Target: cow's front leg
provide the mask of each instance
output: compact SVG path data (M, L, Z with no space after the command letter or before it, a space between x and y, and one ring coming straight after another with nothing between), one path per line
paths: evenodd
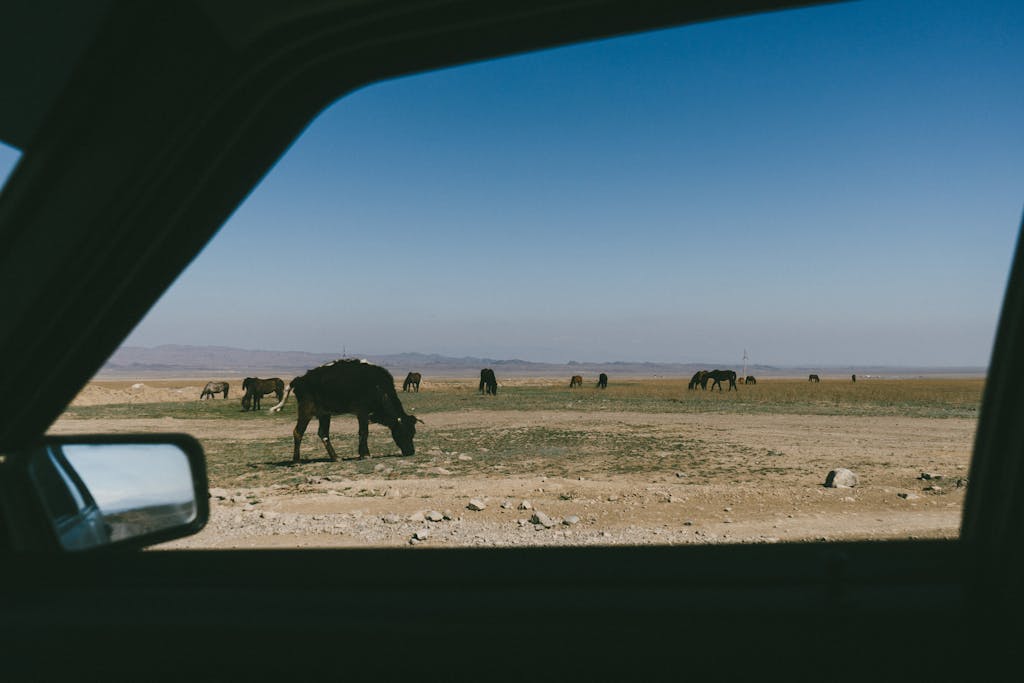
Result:
M331 460L336 462L337 458L337 455L330 441L329 431L330 427L331 416L329 414L318 417L319 424L318 435L324 445Z
M300 462L300 444L305 431L311 418L300 415L293 431L294 443L294 447L293 462Z
M359 414L357 415L359 427L358 426L359 438L358 452L361 459L370 455L368 447L368 432L369 422L368 415L364 414Z

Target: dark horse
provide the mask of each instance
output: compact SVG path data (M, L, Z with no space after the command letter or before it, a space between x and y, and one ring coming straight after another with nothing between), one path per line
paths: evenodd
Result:
M242 387L245 394L242 399L242 408L246 411L250 410L250 406L254 410L259 410L262 397L269 394L274 393L280 402L284 394L284 382L279 378L273 378L265 379L250 377L244 379Z
M711 390L717 386L722 392L721 380L728 380L729 384L729 390L738 390L736 381L737 375L735 371L727 370L720 370L716 369L707 373L706 376L703 381L704 386L708 380L712 380Z
M214 398L215 394L222 393L224 399L228 399L229 386L229 382L214 382L212 381L207 383L201 393L200 400L207 398Z
M414 456L415 423L423 421L406 413L396 393L393 376L384 368L354 359L342 359L315 368L290 381L288 392L270 411L278 413L291 393L295 393L298 404L297 422L293 431L294 443L293 462L300 462L300 442L312 417L317 417L319 422L318 435L324 445L331 460L337 460L337 454L330 441L329 433L331 416L341 414L355 414L359 424L359 440L358 451L360 459L370 455L367 443L369 423L381 424L390 428L394 440L405 457Z
M496 395L498 384L493 370L489 368L483 368L480 373L479 392L486 394Z
M583 382L583 377L579 375L575 375L571 377L569 388L581 387Z
M608 376L604 373L600 373L597 383L597 388L603 389L607 388L608 380Z
M403 391L406 392L411 388L416 392L418 392L421 379L421 374L417 372L409 372L406 377L403 383Z
M688 385L688 390L694 390L699 385L702 389L706 389L707 375L709 371L703 370L698 370L692 377Z
M809 377L808 381L811 382L820 382L820 377L816 374L810 374Z
M753 376L749 376L748 374L745 379L744 383L749 385L750 384L756 384L756 378Z

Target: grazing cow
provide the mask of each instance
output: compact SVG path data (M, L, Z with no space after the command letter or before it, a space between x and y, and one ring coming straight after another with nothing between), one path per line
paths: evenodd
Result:
M575 375L571 377L569 388L581 387L583 382L583 377L579 375Z
M708 371L704 370L699 370L692 377L688 385L688 390L694 390L699 385L702 389L706 389L706 381Z
M483 368L480 373L479 392L485 394L496 395L498 384L493 370L489 368Z
M284 382L279 378L273 378L265 379L250 377L244 379L242 387L245 393L242 399L242 407L244 411L250 410L250 406L254 410L259 410L262 397L269 394L274 393L280 402L284 394Z
M596 387L602 389L607 389L608 380L608 376L604 373L600 373Z
M228 399L229 386L229 382L215 382L211 381L206 384L201 393L200 400L207 398L214 399L215 394L222 393L224 399Z
M736 382L737 376L736 371L715 369L707 373L703 383L706 385L707 380L712 380L712 390L717 386L722 392L721 380L728 380L729 384L729 390L738 390Z
M318 434L332 462L337 460L337 454L330 442L329 432L331 416L341 414L355 414L359 424L359 438L358 453L360 459L370 455L367 443L369 423L381 424L390 428L393 439L405 457L414 456L415 423L423 421L406 413L395 391L394 378L385 368L355 359L341 359L310 370L290 382L287 394L269 411L278 413L293 391L298 401L298 418L293 432L294 442L293 462L300 462L300 442L312 417L317 417L319 422Z
M409 372L406 377L403 383L403 392L407 392L411 388L416 392L418 392L421 379L421 374L417 372Z
M752 384L756 384L756 378L753 376L749 376L748 374L745 379L744 383L749 385Z
M816 374L810 374L809 377L808 381L811 382L816 382L814 383L820 382L820 377Z

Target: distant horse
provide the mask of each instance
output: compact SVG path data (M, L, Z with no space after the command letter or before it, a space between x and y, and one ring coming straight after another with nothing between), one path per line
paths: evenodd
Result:
M260 410L261 397L272 393L276 395L278 402L282 401L284 394L284 382L279 378L273 378L265 379L250 377L246 377L243 382L243 388L245 394L242 400L242 408L246 411L250 410L250 407L255 410Z
M581 387L583 382L583 377L579 375L575 375L571 377L569 388Z
M207 398L213 399L215 394L222 393L224 399L228 399L229 386L229 382L215 382L211 381L206 384L201 393L200 400Z
M810 374L809 377L808 381L811 382L816 382L814 383L820 382L820 377L816 374Z
M852 376L851 374L852 382L856 383L856 376L854 373Z
M403 383L403 391L406 392L412 388L416 392L418 392L421 379L421 374L417 372L409 372L406 377Z
M749 385L750 384L756 384L756 378L753 376L746 376L744 383Z
M600 373L596 387L602 389L607 389L608 380L608 376L604 373Z
M703 370L699 370L692 377L688 385L688 390L694 390L699 385L702 389L706 389L706 378L709 371Z
M483 368L480 373L479 392L485 394L496 395L498 384L493 370L489 368Z
M729 384L729 390L738 390L736 382L737 376L736 371L726 370L720 370L716 369L707 373L703 383L706 385L707 380L712 380L712 390L717 386L722 392L721 380L728 380Z

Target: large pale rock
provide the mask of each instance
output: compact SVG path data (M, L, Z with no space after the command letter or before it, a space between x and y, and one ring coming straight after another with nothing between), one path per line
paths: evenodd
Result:
M838 468L828 473L824 486L831 488L848 488L857 486L858 480L856 474L849 470L844 468Z
M474 511L480 511L485 510L486 506L485 502L479 499L474 498L469 501L467 508Z

